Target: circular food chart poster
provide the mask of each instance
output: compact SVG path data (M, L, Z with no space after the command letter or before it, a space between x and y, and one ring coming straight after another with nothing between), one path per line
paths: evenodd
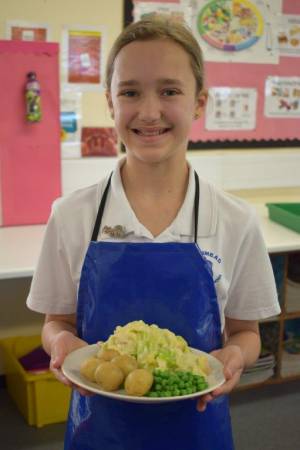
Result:
M264 24L262 15L254 3L247 0L215 0L207 3L200 11L197 20L197 28L202 38L209 44L214 47L224 51L238 51L246 49L250 47L256 43L263 33Z

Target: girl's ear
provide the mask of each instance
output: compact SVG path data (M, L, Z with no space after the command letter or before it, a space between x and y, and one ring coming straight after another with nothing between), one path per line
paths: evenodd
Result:
M111 95L112 94L108 91L107 90L105 94L107 102L110 112L112 120L113 118L114 120L114 113L112 100Z
M207 103L208 93L206 90L202 90L197 96L196 100L196 104L194 118L197 119L202 116L204 110Z

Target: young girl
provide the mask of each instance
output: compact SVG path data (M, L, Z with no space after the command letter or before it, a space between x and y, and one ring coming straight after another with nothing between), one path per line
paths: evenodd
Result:
M186 339L189 345L212 353L223 362L226 382L213 392L198 399L151 405L118 401L97 395L91 396L78 388L73 391L65 441L65 450L233 450L227 395L236 385L244 368L254 363L260 352L258 320L279 313L272 270L255 215L245 202L219 191L197 175L186 160L189 131L193 121L203 113L207 96L204 87L202 54L197 42L185 26L159 19L139 21L126 28L117 39L108 58L106 80L108 105L120 139L126 147L126 157L120 160L114 172L96 185L78 191L54 203L43 246L28 300L29 307L46 315L42 336L45 349L51 356L51 368L60 381L70 384L59 370L67 354L84 345L107 339L116 327L134 320L143 320L171 330Z

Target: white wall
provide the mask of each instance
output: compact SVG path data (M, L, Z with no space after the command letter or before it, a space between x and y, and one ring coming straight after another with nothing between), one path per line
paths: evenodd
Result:
M300 151L297 149L287 149L268 150L270 149L234 151L192 151L188 152L188 159L199 174L225 190L232 190L266 188L283 188L300 186ZM100 178L113 169L117 161L117 158L86 158L88 159L68 160L62 160L62 176L63 194L67 194L74 190L97 182Z

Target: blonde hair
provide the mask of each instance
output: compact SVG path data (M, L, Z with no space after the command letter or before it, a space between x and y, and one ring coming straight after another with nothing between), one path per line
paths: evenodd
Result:
M190 30L184 25L161 16L156 16L153 18L148 18L131 24L123 30L114 43L111 49L107 60L105 81L108 92L111 87L111 82L113 74L115 59L122 48L134 41L143 41L161 39L169 39L178 44L184 49L189 56L193 73L196 81L196 89L197 93L201 92L204 86L204 65L202 51L197 41Z

